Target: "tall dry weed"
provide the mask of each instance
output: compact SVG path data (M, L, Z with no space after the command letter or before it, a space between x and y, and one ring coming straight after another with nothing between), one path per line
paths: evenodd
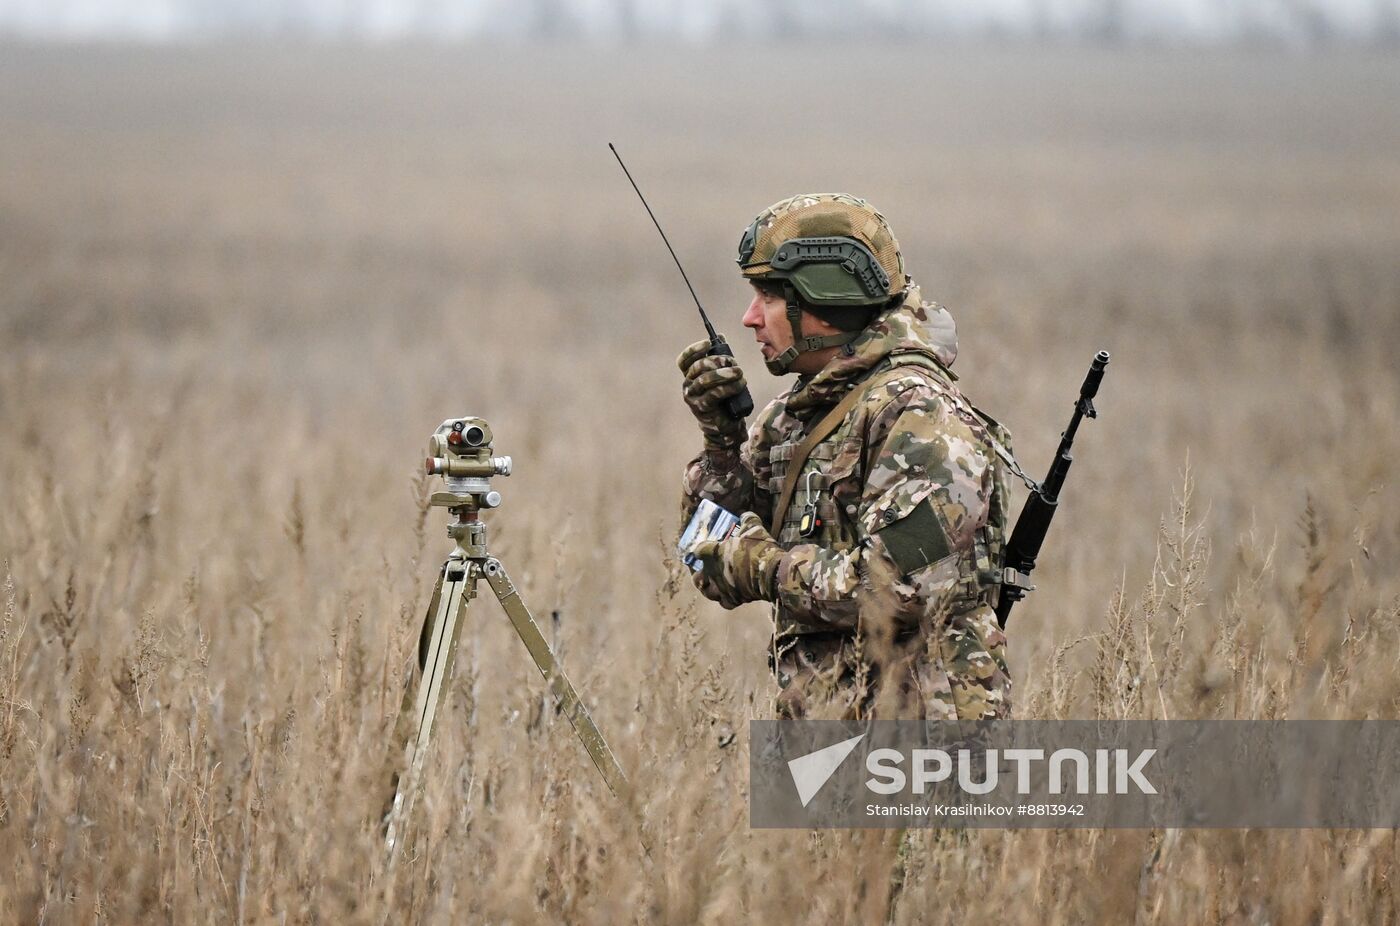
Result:
M1391 59L1041 50L884 48L822 95L821 112L856 112L881 138L859 154L812 104L729 106L753 97L753 50L588 52L563 46L521 59L488 49L5 50L0 56L0 336L0 560L0 922L669 922L1395 923L1393 833L1160 831L783 832L748 828L746 720L772 715L763 607L724 612L699 599L670 551L679 469L697 448L671 359L694 336L670 267L601 145L629 136L693 279L764 401L777 392L737 323L746 295L726 259L742 217L801 188L849 187L882 206L921 285L959 318L966 392L1012 428L1029 471L1048 460L1085 361L1100 346L1115 355L1029 599L1018 607L1009 642L1020 717L1394 718L1400 710L1400 486L1400 382L1390 352L1400 336L1397 68ZM446 540L417 459L425 437L449 413L486 416L514 467L489 536L634 782L634 807L611 800L489 592L471 604L444 721L398 866L386 869L379 824L402 685ZM771 73L806 73L811 49L769 49Z

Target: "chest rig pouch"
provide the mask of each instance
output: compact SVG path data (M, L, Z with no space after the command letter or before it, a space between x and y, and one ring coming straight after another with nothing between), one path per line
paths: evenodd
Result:
M772 527L773 536L785 546L803 543L816 543L835 550L849 548L856 540L852 515L859 502L860 487L857 480L851 479L860 465L860 444L851 435L855 415L846 415L836 428L808 452L803 459L796 458L803 438L791 440L775 445L770 452L771 477L768 488L776 497L780 497L790 472L796 476L789 505Z

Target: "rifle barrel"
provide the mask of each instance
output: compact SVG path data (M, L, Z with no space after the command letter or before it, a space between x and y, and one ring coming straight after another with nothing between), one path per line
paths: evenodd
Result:
M1109 352L1100 350L1096 353L1082 386L1069 424L1063 433L1053 461L1045 480L1032 491L1012 531L1003 556L1003 581L996 611L1000 625L1005 628L1011 607L1032 588L1027 581L1034 568L1058 505L1058 498L1073 460L1072 445L1082 417L1098 417L1093 403L1110 357ZM1014 579L1006 576L1008 570L1015 574Z

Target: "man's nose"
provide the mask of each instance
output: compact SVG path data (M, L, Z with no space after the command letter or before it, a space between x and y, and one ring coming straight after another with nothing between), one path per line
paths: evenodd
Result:
M762 303L761 299L756 295L752 300L745 313L742 320L742 324L746 327L757 329L761 327L763 322Z

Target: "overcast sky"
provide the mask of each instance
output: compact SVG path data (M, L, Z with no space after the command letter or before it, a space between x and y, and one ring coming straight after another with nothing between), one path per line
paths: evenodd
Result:
M1082 36L1106 39L1190 42L1277 40L1300 44L1318 41L1397 41L1400 37L1400 0L0 0L0 32L23 38L70 40L96 39L183 40L255 35L386 41L405 38L460 39L478 36L583 36L601 39L657 35L702 40L732 37L798 37L806 35L943 35Z

